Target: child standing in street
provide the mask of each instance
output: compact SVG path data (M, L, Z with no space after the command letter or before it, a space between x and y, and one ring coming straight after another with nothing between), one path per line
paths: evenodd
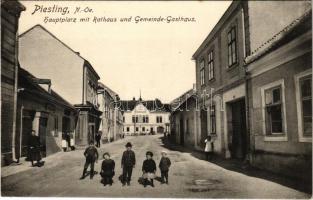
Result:
M205 151L208 162L209 161L212 159L213 153L213 143L211 135L208 135L204 142L205 142Z
M142 168L143 174L143 183L144 187L146 187L150 181L152 187L154 187L154 181L153 181L155 177L156 168L156 164L154 160L152 159L153 155L153 153L149 151L146 154L146 160L144 160Z
M112 179L115 174L114 168L115 170L115 164L114 160L110 159L110 154L107 152L103 154L103 157L104 159L102 163L101 170L100 174L102 178L102 181L101 181L104 185L105 187L108 183L111 186L113 182L113 180Z
M162 151L161 154L162 156L160 161L159 166L161 172L161 176L162 182L160 183L165 184L163 183L169 184L168 179L168 175L169 169L171 165L171 161L170 160L167 156L167 152L166 151Z
M95 163L98 159L98 152L94 145L93 141L91 141L89 145L89 147L87 147L84 153L84 155L86 159L82 176L80 179L84 179L86 175L87 169L89 166L89 164L91 169L90 172L90 179L93 179L94 173L94 165Z
M125 147L126 147L126 151L123 152L123 154L121 164L123 170L122 181L123 187L127 183L128 187L130 184L132 173L132 171L135 166L136 162L136 159L134 151L132 151L132 144L129 142L128 142Z

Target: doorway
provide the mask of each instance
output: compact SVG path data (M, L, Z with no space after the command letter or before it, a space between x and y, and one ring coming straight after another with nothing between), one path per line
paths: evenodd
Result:
M230 102L231 114L231 119L232 117L231 124L231 132L230 130L231 138L231 142L230 149L231 157L237 159L244 159L246 155L247 151L247 141L246 122L245 105L245 101L246 100L242 99L235 102L231 103Z
M199 143L203 146L204 146L204 141L206 138L208 134L208 127L207 122L208 124L207 110L205 109L201 109L200 113L201 129L201 135Z
M47 125L48 119L44 117L40 117L39 122L39 135L40 143L42 146L41 151L41 155L44 157L46 157L46 139L47 129Z
M180 119L180 128L179 126L180 134L180 143L183 147L184 145L184 128L183 119Z
M89 123L88 128L88 145L91 141L94 142L95 140L95 124L93 123Z

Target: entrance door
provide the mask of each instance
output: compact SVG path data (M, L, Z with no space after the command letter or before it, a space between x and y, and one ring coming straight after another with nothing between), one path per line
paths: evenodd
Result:
M246 154L247 142L246 126L245 107L245 102L244 100L240 100L233 103L231 103L232 115L232 141L231 154L232 158L244 159Z
M203 109L200 111L201 127L201 137L199 143L200 141L200 144L204 145L204 141L206 138L208 134L207 123L208 123L207 116L207 111Z
M39 134L40 144L42 145L41 152L42 156L45 157L46 155L46 141L47 127L47 123L48 119L43 117L40 117L39 122Z
M32 127L33 120L34 118L35 112L27 111L28 110L23 110L22 125L22 133L21 140L22 138L21 145L21 157L26 157L28 153L28 149L27 151L28 145L28 141L31 134L33 128Z
M88 145L91 141L95 142L95 124L89 124L88 129Z
M180 143L183 147L184 143L184 126L183 121L184 120L180 119L180 129L179 127L180 133Z

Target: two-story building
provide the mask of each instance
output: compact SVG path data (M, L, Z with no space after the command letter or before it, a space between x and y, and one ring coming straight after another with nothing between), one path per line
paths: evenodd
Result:
M168 104L163 104L159 99L144 101L140 97L137 101L134 97L131 101L120 101L119 105L119 109L123 112L123 133L126 135L143 135L161 133L169 133L170 127L169 125L170 107Z
M79 112L79 116L75 126L75 142L79 145L87 145L89 141L94 140L95 133L98 131L101 113L98 108L97 97L97 89L99 76L90 63L77 52L72 49L50 32L40 25L36 25L20 35L19 40L20 46L19 59L21 66L34 75L34 76L42 78L49 78L53 83L53 89L57 91L64 99L73 105Z
M226 11L206 38L194 54L193 57L196 63L196 85L197 95L199 99L199 107L200 111L197 115L198 120L197 127L198 139L197 143L199 147L204 148L204 140L209 134L214 136L215 142L215 152L225 157L244 158L246 157L249 138L246 126L246 115L245 110L246 104L245 93L245 78L244 59L248 51L247 33L248 29L245 28L246 20L244 16L247 11L247 6L246 2L238 1L234 1Z
M119 110L117 106L118 104L119 98L118 94L102 83L100 81L98 84L98 96L99 110L102 112L100 125L99 130L100 133L102 137L102 141L105 142L110 142L123 137L123 133L122 128L123 130L122 114L121 110Z
M17 1L12 0L1 1L1 148L2 164L7 164L13 161L16 161L15 135L16 131L16 120L17 100L18 66L18 42L17 38L19 23L19 19L21 12L25 10L25 8L22 4Z

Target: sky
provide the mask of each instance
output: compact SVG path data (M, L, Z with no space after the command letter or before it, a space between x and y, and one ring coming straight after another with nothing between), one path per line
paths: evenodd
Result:
M26 7L26 11L22 12L20 19L19 32L20 34L39 23L58 38L90 62L101 78L102 82L118 94L122 100L126 100L139 97L140 91L144 100L160 99L163 103L168 103L193 87L195 80L195 63L192 59L193 54L207 36L231 3L230 1L175 1L169 2L161 1L146 2L108 1L104 2L100 1L20 1ZM196 19L192 22L142 22L136 23L135 18L160 17L166 18L170 16L174 18L181 17ZM59 18L77 18L76 23L70 22L44 22L46 17L52 20ZM94 17L100 18L116 18L116 22L94 22ZM49 12L49 8L53 11L53 7L63 9L67 6L69 13L65 14L61 12ZM120 18L131 18L131 22L120 22ZM80 18L89 17L89 22L79 22ZM79 14L74 13L77 7L81 7Z

